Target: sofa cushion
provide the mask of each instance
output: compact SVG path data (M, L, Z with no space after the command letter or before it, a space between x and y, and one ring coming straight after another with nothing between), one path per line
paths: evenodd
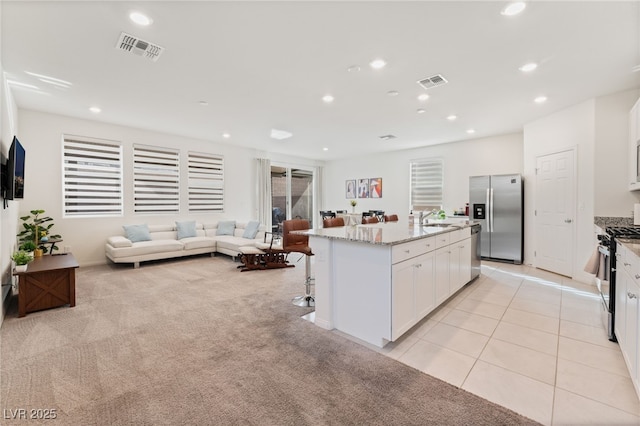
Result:
M216 242L218 250L219 248L236 251L243 246L250 246L255 245L256 240L250 240L245 238L233 236L223 235L225 236L217 236L214 238Z
M132 245L132 241L128 239L123 236L112 236L107 239L108 244L115 248L131 247Z
M153 253L160 253L174 251L179 251L183 250L184 246L180 241L174 240L154 240L150 241L146 241L134 243L131 247L113 249L112 254L116 257L124 257L140 255L147 255Z
M196 221L184 221L180 222L176 221L177 238L182 239L190 237L197 237L196 230Z
M203 248L211 248L212 251L214 251L216 246L216 241L212 238L201 236L197 236L195 237L189 237L181 239L180 242L184 245L184 249L187 250Z
M256 221L250 221L246 226L242 236L243 238L254 239L256 235L258 232L260 226L260 222Z
M235 221L220 221L218 224L217 231L217 235L228 235L233 236L235 231L236 223Z
M151 238L148 226L149 225L143 224L139 225L123 225L126 237L132 242L136 242L149 241L152 239Z

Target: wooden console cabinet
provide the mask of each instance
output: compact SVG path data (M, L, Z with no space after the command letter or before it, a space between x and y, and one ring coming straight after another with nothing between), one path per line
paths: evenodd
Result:
M13 272L18 276L19 282L18 300L19 310L19 317L24 317L27 313L67 305L75 307L75 269L79 267L78 263L71 253L61 255L47 255L36 258L29 264L26 272Z

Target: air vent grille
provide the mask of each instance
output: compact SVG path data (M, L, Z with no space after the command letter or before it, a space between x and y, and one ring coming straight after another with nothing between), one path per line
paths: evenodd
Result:
M383 140L387 140L396 139L396 136L391 134L386 134L388 135L383 135L378 137Z
M164 50L164 48L126 33L122 32L116 45L116 48L148 59L152 61L156 62Z
M438 74L418 81L417 83L423 87L423 88L427 89L446 84L448 82L442 75Z

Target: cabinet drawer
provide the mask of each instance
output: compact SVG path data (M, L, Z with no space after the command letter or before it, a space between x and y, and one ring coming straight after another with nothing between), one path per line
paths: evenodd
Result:
M437 235L434 237L436 240L436 248L439 248L447 246L450 244L450 234L452 233L444 233Z
M428 237L402 244L392 246L392 265L416 256L435 250L436 246L435 237Z

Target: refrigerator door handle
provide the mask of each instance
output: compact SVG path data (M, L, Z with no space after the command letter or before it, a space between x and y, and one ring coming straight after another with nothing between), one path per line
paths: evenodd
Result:
M491 188L488 190L490 194L489 207L489 225L490 233L494 231L494 220L493 195L493 188Z
M491 226L489 213L490 203L490 190L488 187L486 190L486 200L485 207L487 215L486 219L487 223L487 232L491 232Z

